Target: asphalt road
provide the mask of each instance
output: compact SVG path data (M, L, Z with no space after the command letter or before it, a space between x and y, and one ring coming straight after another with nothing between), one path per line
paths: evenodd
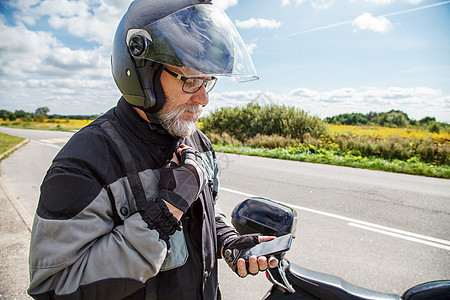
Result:
M383 292L401 294L408 288L421 282L450 278L450 181L448 180L324 165L226 154L218 154L221 165L221 206L228 215L236 204L252 194L286 203L298 211L297 231L293 246L287 257L291 262L310 269L335 275L357 285ZM232 288L234 284L227 286L221 284L227 299L241 299L239 290L245 290L244 286L240 289ZM254 296L245 299L262 299Z
M21 198L20 204L25 208L21 212L28 226L31 228L32 221L39 196L39 188L47 170L49 167L53 158L67 141L73 134L73 132L47 131L45 130L27 130L1 127L0 132L29 139L29 143L14 153L2 162L1 166L2 174L2 179L5 184L14 198Z
M236 204L252 194L283 202L297 209L299 219L294 243L287 256L291 262L315 270L339 276L352 283L382 292L401 293L409 287L422 282L440 279L450 279L450 181L441 179L331 166L218 153L218 157L221 168L221 187L220 202L223 210L229 215ZM71 133L64 132L19 130L0 128L0 132L29 138L30 142L2 163L2 178L11 192L16 194L31 216L34 212L39 193L39 186L51 160ZM219 267L221 288L224 299L261 299L270 286L264 275L243 279L237 278L221 260Z

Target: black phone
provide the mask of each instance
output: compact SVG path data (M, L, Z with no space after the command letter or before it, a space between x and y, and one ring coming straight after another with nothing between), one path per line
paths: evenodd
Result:
M292 242L293 236L292 234L287 234L276 238L270 241L260 243L248 249L242 251L239 257L244 259L247 262L250 256L257 256L255 257L264 256L269 256L278 254L289 250L291 246Z

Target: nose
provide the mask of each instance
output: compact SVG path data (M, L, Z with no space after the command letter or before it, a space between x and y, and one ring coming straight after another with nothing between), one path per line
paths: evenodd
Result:
M193 101L197 104L203 106L207 105L209 102L208 94L207 93L204 86L202 86L199 91L198 91L194 94L193 95Z

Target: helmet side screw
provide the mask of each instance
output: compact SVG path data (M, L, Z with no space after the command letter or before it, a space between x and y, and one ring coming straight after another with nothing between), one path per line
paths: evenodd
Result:
M141 56L145 51L147 46L147 41L145 37L140 34L134 34L130 39L128 44L130 52L131 52L132 56L137 57Z

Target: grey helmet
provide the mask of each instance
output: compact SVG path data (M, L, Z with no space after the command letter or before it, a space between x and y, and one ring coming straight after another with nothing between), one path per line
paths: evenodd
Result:
M258 79L252 61L238 32L226 14L208 0L135 0L129 7L118 26L114 39L111 60L113 77L124 98L133 106L143 109L151 119L155 120L154 114L164 106L165 96L160 82L160 78L164 65L169 65L177 68L185 77L212 76L231 76L240 81ZM190 71L195 69L195 75Z

